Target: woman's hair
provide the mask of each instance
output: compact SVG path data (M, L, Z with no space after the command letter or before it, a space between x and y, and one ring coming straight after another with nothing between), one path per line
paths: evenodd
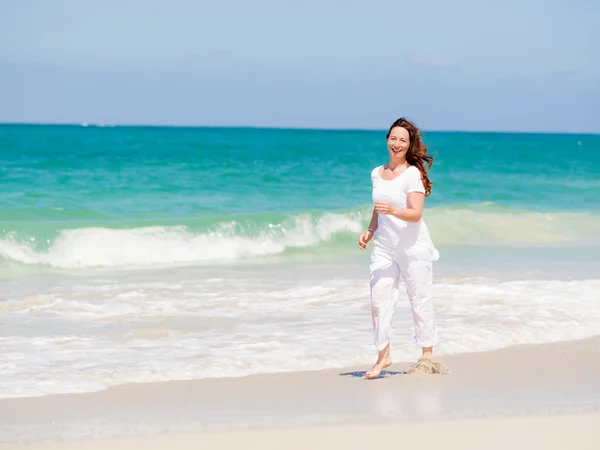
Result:
M422 135L422 131L413 123L405 118L399 118L391 125L387 134L386 139L388 138L393 128L398 127L404 128L408 131L410 142L406 157L408 163L417 167L421 174L425 190L425 196L428 197L431 191L432 183L428 177L427 170L431 168L433 161L433 157L427 154L427 148L421 139ZM425 167L425 163L427 163L427 169Z

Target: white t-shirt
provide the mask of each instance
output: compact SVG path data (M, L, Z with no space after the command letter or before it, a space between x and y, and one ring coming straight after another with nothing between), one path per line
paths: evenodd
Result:
M426 224L423 219L416 222L407 222L390 214L378 214L378 226L374 238L374 245L379 248L391 251L404 251L411 250L411 253L420 255L426 259L436 260L439 256L433 244ZM420 171L416 166L410 166L393 180L385 180L380 175L380 171L383 166L378 166L372 170L371 175L373 189L372 194L373 202L383 200L403 209L407 208L408 192L418 192L425 193Z

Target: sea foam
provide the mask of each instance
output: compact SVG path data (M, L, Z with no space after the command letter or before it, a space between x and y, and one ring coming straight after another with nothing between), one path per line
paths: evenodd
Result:
M220 261L229 261L278 254L294 249L303 249L308 252L327 250L332 254L346 253L356 249L356 240L361 231L365 229L371 216L371 208L363 207L347 212L334 213L328 212L304 213L280 217L276 220L267 222L249 217L215 223L203 229L184 226L156 226L133 228L116 228L94 227L59 230L56 238L50 242L47 249L41 249L35 236L16 236L10 232L0 239L0 258L13 262L69 269L100 267L146 266L172 264L213 264ZM511 210L507 211L482 206L471 208L432 208L425 213L425 219L436 245L475 246L531 245L580 246L600 245L600 215L591 213L545 213Z

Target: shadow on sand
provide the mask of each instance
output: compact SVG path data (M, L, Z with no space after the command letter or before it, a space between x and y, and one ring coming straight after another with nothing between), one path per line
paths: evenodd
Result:
M377 379L390 378L388 377L399 375L406 375L409 373L407 372L391 371L383 370L380 375ZM356 372L352 372L340 373L339 376L346 376L358 378L365 378L366 371L354 371ZM368 380L371 381L373 380Z

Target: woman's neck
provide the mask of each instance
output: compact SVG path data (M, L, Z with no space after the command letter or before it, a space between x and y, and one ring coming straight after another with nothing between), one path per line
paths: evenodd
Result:
M392 171L394 171L399 168L407 168L409 165L405 158L403 161L389 161L387 165L388 169Z

